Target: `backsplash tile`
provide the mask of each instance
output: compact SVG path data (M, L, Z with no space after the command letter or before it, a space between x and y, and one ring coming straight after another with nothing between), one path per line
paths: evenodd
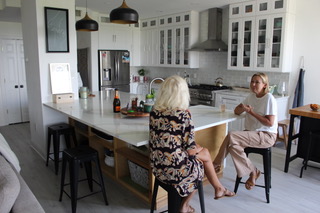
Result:
M153 67L142 67L147 70L147 76L151 79L156 77L160 77L165 78L177 74L183 77L185 72L189 74L192 84L197 84L201 83L208 84L214 84L217 77L222 77L224 85L231 86L249 87L249 83L247 81L247 77L251 77L255 72L243 71L233 71L227 70L227 52L218 52L210 51L208 52L200 52L200 68L196 69L175 68ZM266 72L269 78L270 85L278 85L285 82L288 88L289 77L290 73L282 73ZM136 70L141 69L139 68L135 67L131 70L131 74L136 75Z

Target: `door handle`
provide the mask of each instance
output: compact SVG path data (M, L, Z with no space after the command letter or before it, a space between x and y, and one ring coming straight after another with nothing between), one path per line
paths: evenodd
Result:
M23 88L25 86L21 85L20 84L20 88Z
M18 85L13 86L16 88L18 88Z

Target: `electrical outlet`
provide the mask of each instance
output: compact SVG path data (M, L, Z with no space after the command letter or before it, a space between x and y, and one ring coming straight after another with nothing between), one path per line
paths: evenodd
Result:
M247 78L247 82L250 83L251 81L251 76L248 76Z

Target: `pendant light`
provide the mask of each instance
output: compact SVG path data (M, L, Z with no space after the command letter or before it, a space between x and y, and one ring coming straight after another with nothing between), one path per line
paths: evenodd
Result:
M129 24L138 23L139 16L137 12L133 9L129 8L126 3L125 0L123 0L123 2L121 6L117 8L112 10L110 14L110 20L112 23L125 24Z
M76 22L76 30L79 31L97 31L98 29L98 23L94 20L89 17L87 11L87 0L86 1L86 14L84 18Z

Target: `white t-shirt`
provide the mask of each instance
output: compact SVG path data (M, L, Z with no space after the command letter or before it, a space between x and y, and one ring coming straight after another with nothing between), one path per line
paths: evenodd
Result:
M243 104L247 105L251 105L253 108L254 112L262 116L269 115L274 115L275 117L273 125L271 127L267 126L264 125L260 122L254 117L248 113L246 113L245 118L245 130L258 131L265 131L275 133L277 133L278 124L277 121L277 103L275 99L272 94L268 93L262 97L260 98L256 97L256 94L252 93L243 101Z

